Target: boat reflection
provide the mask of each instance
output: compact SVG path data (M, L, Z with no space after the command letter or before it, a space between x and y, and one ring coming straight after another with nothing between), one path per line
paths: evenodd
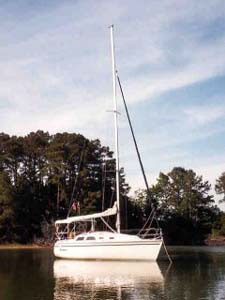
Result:
M85 299L132 299L132 294L137 300L138 293L141 293L141 299L149 299L149 292L152 290L162 290L164 279L157 262L120 262L98 261L85 261L63 260L55 260L54 265L54 271L55 283L54 300Z

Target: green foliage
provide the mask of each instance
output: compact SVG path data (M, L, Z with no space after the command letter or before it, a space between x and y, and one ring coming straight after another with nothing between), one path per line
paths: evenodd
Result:
M193 221L197 221L202 213L205 207L208 207L213 201L213 197L207 194L210 190L210 185L207 181L203 183L202 176L198 176L191 170L186 170L180 167L176 167L170 172L166 175L160 172L159 178L156 185L153 187L153 191L157 194L157 198L160 206L170 214L177 213L186 217Z
M13 204L13 196L11 184L10 180L8 176L5 172L0 172L0 240L1 242L12 241L13 239L13 235L15 224L15 216Z
M60 133L53 135L39 130L31 133L24 137L10 136L4 133L0 133L0 242L21 242L25 243L51 236L52 228L56 218L65 218L73 201L79 201L81 213L85 214L104 210L112 205L116 199L115 184L115 162L112 151L107 147L102 146L99 140L89 140L80 134ZM213 197L209 195L211 187L207 181L204 182L201 176L197 176L192 170L187 170L179 167L166 174L160 173L157 183L151 187L151 203L147 196L146 191L142 190L137 191L134 197L128 198L129 187L125 180L124 169L120 170L121 215L122 228L140 228L145 223L151 210L152 202L157 208L158 218L163 229L165 237L173 243L189 243L202 240L212 228L212 224L215 224L214 229L223 233L225 227L223 218L219 221L220 213L217 207L213 206ZM224 195L224 172L217 181L216 188L217 193ZM71 210L69 215L77 213Z
M221 176L220 175L219 179L216 180L215 190L217 194L222 195L223 195L223 197L220 201L220 203L225 202L225 172L223 172Z
M148 208L147 195L146 191L142 189L138 189L128 203L128 212L129 210L128 219L128 227L133 229L140 228L142 227L146 220L146 217L148 217Z
M223 212L222 211L219 215L219 216L215 222L214 222L212 230L212 235L216 237L219 236L225 236L225 213Z
M214 204L213 196L209 194L211 186L207 181L203 181L202 176L197 176L193 170L189 170L179 167L175 167L168 174L160 173L157 183L151 187L150 192L153 200L157 207L157 211L158 219L163 230L165 239L172 244L180 244L201 243L210 232L212 227L212 223L217 219L219 213L219 209L211 204ZM147 211L150 211L151 207L147 200L147 195L145 191L137 194L136 201L139 205L146 213L148 215Z
M52 224L56 218L66 218L70 206L73 201L79 201L82 214L100 211L113 205L115 198L115 162L112 151L107 147L101 146L100 141L96 140L90 141L80 134L58 133L50 136L48 132L38 131L31 133L24 137L9 136L4 133L0 134L0 173L5 175L1 178L0 187L0 241L16 241L24 243L39 239L46 234L47 224ZM129 188L125 181L123 169L120 170L121 197L127 200L127 195ZM72 210L70 213L75 214Z

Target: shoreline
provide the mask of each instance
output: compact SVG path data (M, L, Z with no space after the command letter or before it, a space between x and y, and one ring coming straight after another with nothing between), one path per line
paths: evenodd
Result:
M53 245L49 245L43 244L44 245L36 244L0 244L0 250L11 250L16 249L14 250L36 249L52 249L53 247ZM194 246L202 247L206 246L210 247L221 246L225 246L225 240L218 240L212 239L214 240L206 240L208 241L204 244L200 245L166 245L169 247L196 247Z
M25 245L21 244L0 244L0 250L4 250L5 248L5 250L14 249L51 249L52 247L52 245L48 245L44 244L43 245L37 244L26 244L28 245L24 244Z
M225 246L225 237L223 236L213 237L211 236L205 241L207 246Z

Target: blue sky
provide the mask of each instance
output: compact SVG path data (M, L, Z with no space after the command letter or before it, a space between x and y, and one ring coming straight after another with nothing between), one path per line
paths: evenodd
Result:
M43 0L33 1L19 0L15 1L0 1L0 131L11 134L22 135L41 129L53 133L66 131L71 132L79 132L92 139L99 137L103 144L113 145L112 115L106 111L112 109L112 88L109 33L108 26L113 23L115 27L115 38L117 66L126 96L143 160L150 183L154 183L160 171L168 172L175 166L181 166L192 169L205 180L209 180L213 187L216 180L225 169L225 1L161 0L117 1L89 0L83 1ZM143 183L128 130L122 106L120 105L120 141L121 165L125 167L128 182L135 189L143 187Z

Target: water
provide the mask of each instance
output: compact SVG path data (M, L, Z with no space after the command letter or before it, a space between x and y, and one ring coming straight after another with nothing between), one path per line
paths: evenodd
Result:
M46 249L6 250L0 250L0 300L69 300L73 299L104 300L108 299L123 300L143 300L147 299L154 300L180 300L184 299L191 300L225 300L225 247L178 247L169 249L174 262L169 269L166 261L158 263L134 262L81 262L65 260L55 260L51 250Z

